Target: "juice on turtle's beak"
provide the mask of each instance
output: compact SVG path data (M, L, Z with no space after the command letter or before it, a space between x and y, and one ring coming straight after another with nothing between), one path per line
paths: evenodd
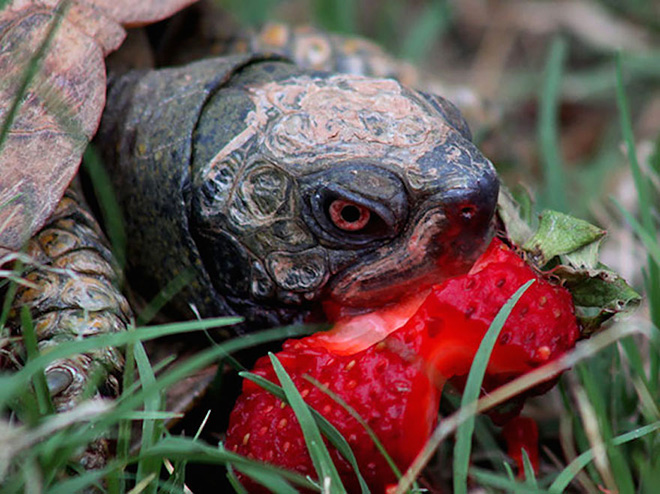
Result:
M333 282L330 298L341 306L358 307L376 307L414 294L448 278L467 272L489 243L493 233L492 223L499 189L499 182L494 171L488 170L475 180L465 180L462 187L446 188L435 193L428 198L417 208L407 230L395 241L373 252L359 265Z

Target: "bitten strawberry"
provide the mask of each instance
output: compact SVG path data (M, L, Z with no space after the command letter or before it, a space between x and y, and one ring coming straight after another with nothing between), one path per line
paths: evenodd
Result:
M441 390L447 379L467 374L482 338L496 314L519 287L531 279L536 280L519 301L506 323L489 361L486 378L490 385L499 384L554 358L573 346L579 334L570 294L564 288L552 285L541 277L502 242L495 240L469 273L446 281L432 288L429 294L416 295L396 306L338 322L332 331L286 342L278 356L307 403L329 419L348 441L357 459L362 473L374 493L381 493L396 478L360 424L336 402L306 379L307 375L324 384L356 410L374 431L402 471L409 466L428 438L435 424ZM293 411L272 395L247 380L230 420L226 446L239 453L314 476L313 467ZM349 464L331 448L333 457L350 493L358 488ZM253 371L274 382L278 382L268 358L261 358ZM371 329L364 332L364 323Z
M421 368L409 360L412 355L404 355L389 348L389 341L375 345L354 355L338 356L323 348L309 346L302 340L287 342L277 356L290 375L305 401L327 418L348 441L357 459L363 476L374 492L384 492L386 485L395 482L396 478L363 427L340 405L303 377L308 374L339 395L369 424L400 468L406 468L422 448L434 425L439 404L439 389L433 385ZM242 394L232 412L226 445L230 449L244 455L270 462L306 475L315 475L300 428L291 407L249 381L245 381ZM333 459L349 492L359 492L359 485L350 465L331 448ZM254 372L278 383L269 360L266 356L257 362ZM261 492L254 486L250 486L250 492Z

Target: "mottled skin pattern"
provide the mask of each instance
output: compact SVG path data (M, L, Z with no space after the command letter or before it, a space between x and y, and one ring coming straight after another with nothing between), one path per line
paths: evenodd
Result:
M25 350L21 342L21 309L26 306L30 309L39 349L42 353L61 343L104 333L125 331L131 323L132 310L120 290L120 273L96 220L92 217L77 191L75 182L67 191L45 226L27 243L26 252L34 261L34 265L28 266L23 276L28 285L19 285L6 326L0 330L0 341L7 343L0 349L0 369L18 370L25 362ZM54 361L46 367L45 374L55 410L65 411L75 407L88 387L91 375L97 377L101 383L95 395L114 398L118 395L124 362L120 349L108 347ZM100 468L105 465L109 454L108 438L99 438L89 444L80 461L85 468Z
M185 68L131 75L117 81L109 94L109 109L102 123L99 141L115 183L126 221L130 280L148 297L185 271L194 271L194 279L171 305L181 315L190 316L190 304L203 316L234 313L246 317L245 331L301 320L323 299L330 298L346 306L371 307L399 297L408 290L467 270L488 240L498 185L494 169L469 140L469 131L453 106L441 98L412 91L391 80L303 71L286 62L244 56L198 62ZM327 210L337 199L370 210L370 222L358 232L337 228Z
M131 310L126 300L119 290L119 277L117 267L95 220L89 213L74 188L70 186L54 213L42 230L29 241L26 251L42 268L32 267L23 276L32 286L22 286L18 289L9 321L10 335L21 335L19 308L26 306L30 309L40 350L45 350L64 341L73 340L100 333L124 331L130 323ZM56 408L61 411L71 408L87 383L87 377L98 367L109 376L99 392L107 396L116 396L119 387L118 382L123 366L123 357L116 348L108 348L54 362L45 369ZM16 354L21 355L23 350L17 349Z
M239 333L306 319L324 299L359 308L376 306L443 278L465 271L487 244L499 184L494 169L470 141L469 129L455 108L442 98L410 90L392 80L312 72L271 56L243 55L203 61L179 68L130 73L112 81L97 143L112 177L126 226L128 271L131 287L146 301L182 275L188 281L167 308L171 317L186 318L239 314L246 323L233 329ZM86 335L126 330L132 314L119 289L119 275L97 225L70 190L52 219L30 243L28 250L48 268L35 270L27 276L37 287L20 289L9 326L13 335L19 332L18 307L31 307L41 347ZM110 376L102 392L114 396L123 361L115 348L51 364L46 375L58 409L69 409L80 396L93 367L101 366ZM350 213L369 211L368 218L358 229L340 218L344 207ZM20 366L21 351L17 348L13 359Z

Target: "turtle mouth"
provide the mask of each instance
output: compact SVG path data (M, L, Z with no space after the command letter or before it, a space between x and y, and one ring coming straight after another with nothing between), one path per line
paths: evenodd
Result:
M332 281L329 287L329 301L340 306L363 311L382 306L416 294L451 277L466 273L486 248L494 233L493 220L497 192L491 190L484 194L482 190L453 189L442 193L428 199L410 228L398 239L374 251L359 264L342 273Z

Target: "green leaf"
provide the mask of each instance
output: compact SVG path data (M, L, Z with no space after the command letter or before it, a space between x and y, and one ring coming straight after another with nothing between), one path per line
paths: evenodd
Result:
M523 249L531 254L539 266L543 266L559 255L565 255L577 252L576 259L580 264L584 263L595 265L597 261L598 245L607 232L585 221L557 211L545 210L542 214L537 232L523 245ZM588 246L595 243L596 250L583 250Z
M590 270L575 270L565 266L559 266L552 273L562 279L564 286L571 292L576 309L576 313L581 324L581 333L583 337L589 336L602 329L602 324L617 314L623 314L631 312L640 305L642 297L619 276L601 265L600 269Z
M594 307L613 312L622 312L636 307L641 302L641 296L634 290L619 276L613 272L602 268L591 277L579 272L570 274L567 270L557 270L557 274L565 280L565 285L573 295L575 304L579 306Z
M521 207L507 188L501 184L498 199L497 212L505 227L506 233L513 243L517 245L523 245L533 235L533 231L525 220L521 211Z

